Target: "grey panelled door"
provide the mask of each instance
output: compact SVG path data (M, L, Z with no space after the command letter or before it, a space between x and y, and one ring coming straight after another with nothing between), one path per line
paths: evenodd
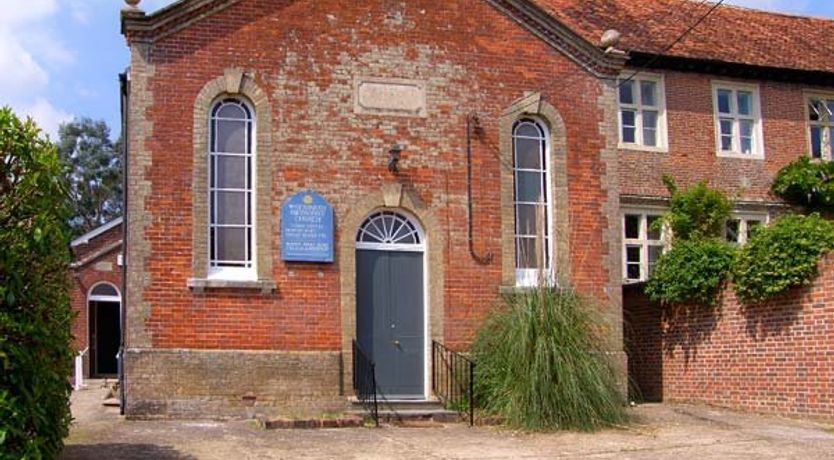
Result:
M376 375L378 388L386 397L407 398L424 398L424 305L423 252L415 252L357 249L357 335L359 344L376 364Z

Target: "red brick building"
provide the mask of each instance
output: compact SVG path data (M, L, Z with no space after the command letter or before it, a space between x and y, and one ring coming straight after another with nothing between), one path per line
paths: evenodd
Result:
M765 222L783 206L768 195L769 182L782 165L810 151L830 160L832 135L826 95L834 89L834 47L821 41L810 50L804 37L834 30L834 22L680 1L478 0L427 1L183 0L151 15L127 6L121 24L132 54L126 81L128 156L126 342L124 386L129 417L241 415L246 399L265 412L340 409L352 393L353 340L374 355L387 394L404 399L430 399L431 341L465 347L502 292L527 287L542 279L595 296L609 321L609 352L625 374L622 286L645 280L664 243L648 227L666 203L660 176L671 173L684 185L704 178L736 197L738 216L728 227L741 243L749 227ZM683 35L698 17L707 17L690 33Z
M83 354L83 370L85 378L106 377L115 377L118 371L116 355L120 347L121 335L121 296L123 276L122 264L123 219L118 218L73 240L71 244L73 255L72 271L74 287L71 291L71 305L77 316L72 328L76 351Z

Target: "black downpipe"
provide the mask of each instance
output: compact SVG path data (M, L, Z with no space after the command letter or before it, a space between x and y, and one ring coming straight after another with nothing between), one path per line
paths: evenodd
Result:
M122 152L122 191L123 195L122 212L123 219L122 224L122 244L121 248L122 260L122 272L121 287L122 297L120 305L120 341L118 369L119 375L120 414L125 415L126 399L125 377L124 370L125 350L127 287L127 278L128 216L127 212L128 200L128 151L129 135L128 124L129 102L129 79L127 73L119 73L120 93Z
M472 140L473 132L481 132L482 128L477 114L473 112L467 115L466 125L467 137L467 188L468 198L467 202L468 208L468 243L471 256L479 265L488 265L492 263L493 259L493 254L490 250L483 256L477 254L475 250L474 243L473 201L472 184L473 165L472 164Z

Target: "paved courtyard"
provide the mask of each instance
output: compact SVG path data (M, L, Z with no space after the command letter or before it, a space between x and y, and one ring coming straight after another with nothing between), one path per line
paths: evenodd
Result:
M633 410L639 422L627 428L594 433L523 434L500 428L472 428L456 424L426 428L402 428L263 431L249 422L144 422L126 421L119 417L117 408L104 408L101 404L104 393L100 387L73 393L73 412L76 419L62 459L140 459L167 460L190 459L398 459L564 459L580 458L603 459L780 459L834 459L834 426L810 422L749 415L691 405L643 405Z

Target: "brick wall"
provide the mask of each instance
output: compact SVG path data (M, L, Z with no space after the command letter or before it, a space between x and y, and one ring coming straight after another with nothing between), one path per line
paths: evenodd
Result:
M438 237L428 242L431 266L429 321L441 340L456 346L466 346L497 298L504 275L501 244L514 236L502 234L501 176L512 173L501 160L499 124L505 109L527 93L537 93L560 114L565 124L566 151L553 153L565 156L570 222L570 279L581 290L610 304L614 353L621 351L619 337L620 301L611 281L619 279L616 157L610 136L614 131L613 89L486 2L421 0L405 2L375 0L362 2L243 0L201 19L162 32L153 44L133 42L131 71L130 166L128 329L129 362L127 388L129 412L181 414L163 403L170 388L155 382L178 379L177 363L159 357L158 351L185 349L207 351L217 365L204 365L192 378L215 379L218 373L247 364L221 358L221 350L282 352L343 353L341 367L327 366L337 377L349 364L343 330L353 324L343 278L353 258L338 258L333 265L286 263L280 260L279 220L281 203L300 190L312 187L335 207L336 227L337 254L352 250L356 226L346 229L344 222L365 199L396 183L432 219L429 231ZM272 235L267 243L277 290L271 294L239 289L189 290L186 282L193 276L194 128L192 109L204 87L233 68L242 69L267 96L270 107L270 149L257 155L269 155ZM426 117L355 114L354 87L356 77L401 78L426 82ZM478 253L492 252L496 257L491 265L479 265L468 253L465 117L475 110L485 131L473 144L474 245ZM234 404L213 404L204 393L188 386L177 398L204 402L205 413L233 411ZM404 146L399 176L387 171L387 151L395 142ZM249 389L245 379L226 381L225 400L234 401Z
M445 338L452 341L467 341L495 300L501 283L501 260L487 267L476 264L467 251L465 115L474 110L480 114L487 136L475 145L475 244L479 251L500 254L501 242L499 178L503 171L496 151L499 137L497 127L502 111L528 91L539 91L564 116L567 127L572 254L571 278L580 289L605 300L610 268L597 262L610 251L603 234L609 224L602 205L608 198L601 182L606 169L598 154L606 142L599 133L603 115L598 99L602 91L600 81L484 2L301 2L246 0L199 21L155 43L149 51L151 104L144 114L153 127L152 135L144 140L152 160L147 168L132 168L151 188L141 207L147 225L138 237L150 245L143 267L136 258L130 269L145 272L142 300L150 306L142 325L134 321L129 328L143 328L154 347L165 348L319 350L340 350L339 261L331 265L286 264L279 260L278 234L271 242L277 293L266 296L227 290L194 294L185 287L191 272L192 165L186 159L192 150L192 121L180 108L191 107L202 87L231 67L244 68L268 94L272 108L272 152L260 152L273 156L272 219L278 221L280 204L299 189L314 188L334 205L338 222L356 201L390 183L401 183L431 209L442 225L444 260ZM428 86L428 118L355 115L352 88L356 76L393 77L425 80ZM404 144L402 173L396 178L387 171L386 152L393 143ZM337 226L337 233L357 231Z
M721 189L735 199L751 201L775 201L769 192L773 178L782 167L809 151L805 93L816 88L797 84L735 80L744 83L758 84L763 120L765 160L717 157L716 150L712 81L735 81L701 73L663 72L665 83L668 126L669 151L662 153L628 150L620 150L621 193L645 196L669 196L661 179L665 173L677 179L681 186L706 180L714 187Z
M626 327L628 339L627 348L630 361L630 375L648 400L661 398L666 401L693 401L759 412L826 417L834 418L834 278L834 254L830 254L820 264L820 276L812 285L794 290L780 298L763 305L751 306L740 305L731 290L727 288L715 309L703 306L692 309L663 310L647 301L634 289L626 289L625 316L632 323Z
M116 244L122 239L122 226L118 225L93 239L88 243L73 247L73 263L82 265L73 268L72 288L70 292L71 306L76 315L71 328L74 339L74 347L76 351L81 351L89 347L88 294L94 285L103 282L110 283L120 291L122 287L122 268L118 264L118 257L122 248ZM84 362L86 376L89 372L88 353Z

